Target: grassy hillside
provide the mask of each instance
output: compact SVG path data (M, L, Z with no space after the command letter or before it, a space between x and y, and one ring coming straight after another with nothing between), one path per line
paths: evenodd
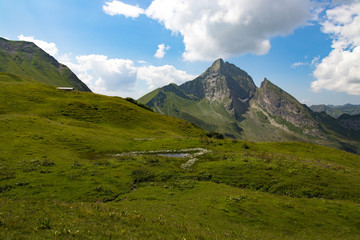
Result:
M20 75L20 76L32 78L49 85L67 87L73 87L78 90L85 91L91 91L83 82L81 82L78 78L67 66L61 64L55 59L33 43L21 41L11 41L1 38L0 39L0 72L5 72Z
M184 98L173 92L174 91L157 90L157 94L160 96L164 96L164 101L160 102L161 108L159 108L157 104L149 104L155 111L165 115L172 116L192 122L204 129L210 131L214 131L224 133L229 137L236 138L234 137L240 138L241 137L240 133L241 131L234 119L221 103L215 102L211 102L206 99L198 100L194 100L190 98ZM153 94L154 92L152 92L138 100L141 102L146 102L145 99L152 99L148 96Z
M184 121L154 113L122 99L81 92L63 92L34 80L0 72L0 239L357 239L360 234L360 156L325 147L304 143L256 143L233 140L216 140L207 138L202 130ZM166 151L175 154L181 150L183 158L165 155Z

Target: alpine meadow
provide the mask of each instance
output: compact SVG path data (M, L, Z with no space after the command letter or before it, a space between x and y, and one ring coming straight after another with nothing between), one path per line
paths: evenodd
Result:
M23 6L0 1L0 35L13 36L9 28L26 33L46 34L59 41L58 45L22 35L16 41L0 37L0 239L146 239L213 240L244 239L328 240L332 239L357 240L360 235L360 108L359 101L360 89L358 33L352 32L360 22L360 5L359 1L278 0L271 2L263 0L191 1L139 0L133 1L103 0L96 2L81 0L82 4L32 0L22 2ZM295 79L312 78L306 91ZM309 47L308 39L328 48ZM158 48L148 54L147 49L155 44ZM71 45L81 38L87 39L79 45ZM10 14L19 11L18 22ZM259 81L262 71L270 74ZM58 48L69 49L67 53L60 53Z

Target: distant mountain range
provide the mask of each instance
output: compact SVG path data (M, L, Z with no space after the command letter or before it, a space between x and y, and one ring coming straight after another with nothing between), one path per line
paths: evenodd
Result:
M330 105L326 105L322 104L323 105L313 105L309 107L315 112L324 112L331 116L335 118L337 118L344 114L353 115L359 115L360 113L360 105L347 104L339 106Z
M254 83L251 77L244 71L232 64L218 59L202 74L193 80L179 86L171 84L155 90L140 98L139 102L147 105L160 113L184 119L198 125L206 130L222 133L227 137L257 141L304 141L333 146L351 151L359 151L360 132L359 117L346 115L340 119L336 119L326 114L314 112L305 105L301 104L292 96L265 78L259 89Z
M10 41L0 37L0 72L10 73L29 78L35 79L46 84L63 87L72 87L77 90L92 92L68 67L60 63L53 57L31 42L19 41Z

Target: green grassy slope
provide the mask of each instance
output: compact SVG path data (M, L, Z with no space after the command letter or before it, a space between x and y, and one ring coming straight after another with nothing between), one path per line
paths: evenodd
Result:
M233 140L216 140L205 138L203 131L184 121L151 112L122 99L81 92L62 92L33 80L0 72L0 239L357 239L360 233L360 156L325 147L304 143L256 143ZM193 165L185 169L181 166L190 159L149 154L116 154L133 151L167 150L196 148L200 147L210 151L197 157Z
M68 67L57 62L56 59L51 56L38 47L34 43L19 41L11 41L1 38L0 39L0 72L6 72L15 74L26 77L32 78L49 85L67 87L73 87L78 90L85 91L90 91L90 89L82 82L76 76Z
M189 121L194 123L200 127L209 131L214 131L223 133L227 134L232 133L231 135L226 135L228 136L240 138L241 137L240 133L241 131L233 117L229 113L221 103L215 102L210 102L206 99L199 100L195 100L188 98L184 98L175 93L171 91L158 90L165 100L161 104L161 108L158 107L158 105L152 106L156 111L169 116L172 116ZM138 100L145 103L145 99L149 98L147 94L145 97Z

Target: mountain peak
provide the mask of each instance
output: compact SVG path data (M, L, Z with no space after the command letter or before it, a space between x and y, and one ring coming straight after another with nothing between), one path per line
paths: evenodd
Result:
M312 118L310 113L307 108L300 103L292 96L288 93L267 79L265 78L261 84L260 91L257 92L255 99L255 103L259 106L265 111L272 116L281 117L289 123L296 127L301 128L306 128L306 134L314 136L320 136L319 131L319 127L315 120Z
M214 71L217 71L223 68L225 63L224 63L223 59L220 58L216 60L212 65L210 69Z
M266 78L264 78L263 82L261 82L260 88L263 88L267 85L272 83Z

